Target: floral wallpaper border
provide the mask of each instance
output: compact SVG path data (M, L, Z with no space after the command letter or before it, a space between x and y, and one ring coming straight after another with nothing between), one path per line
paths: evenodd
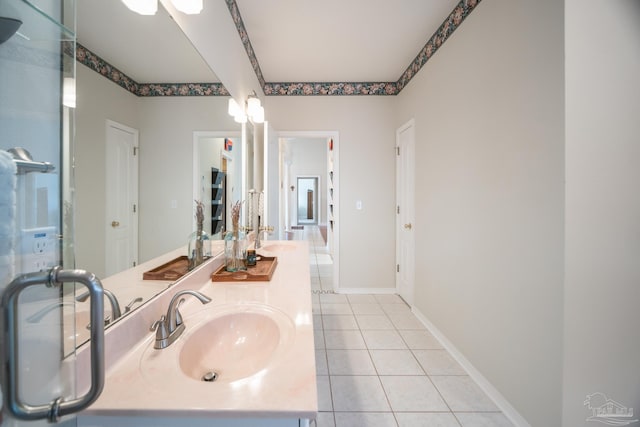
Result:
M361 95L390 96L399 94L402 90L477 6L482 0L461 0L423 47L412 62L405 70L396 82L284 82L270 83L266 82L242 19L236 0L225 0L243 45L265 95L270 96L357 96ZM85 47L78 43L76 50L76 60L137 96L229 96L228 90L220 83L138 83Z
M76 61L82 64L137 96L143 97L164 96L230 96L225 87L220 83L138 83L94 53L77 42L76 51Z
M266 83L263 87L265 95L298 96L314 96L312 95L337 96L366 95L398 95L397 86L395 82L381 82L377 83L367 82L308 82L306 83Z

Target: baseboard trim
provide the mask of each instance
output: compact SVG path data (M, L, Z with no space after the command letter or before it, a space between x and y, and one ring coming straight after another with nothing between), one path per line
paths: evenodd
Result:
M392 288L340 288L336 290L336 293L345 294L396 294L397 292L396 287Z
M440 343L462 367L466 370L469 375L478 385L494 402L507 418L517 427L532 427L495 387L494 387L446 337L423 313L414 306L411 310L416 316Z

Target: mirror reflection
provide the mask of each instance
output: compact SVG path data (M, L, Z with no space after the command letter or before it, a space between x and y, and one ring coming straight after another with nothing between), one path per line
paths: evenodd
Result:
M113 296L105 299L105 324L109 325L131 312L177 280L167 276L160 280L142 280L143 273L187 254L188 238L195 229L195 199L205 204L205 231L214 239L220 239L224 224L215 225L214 220L224 220L229 200L240 200L243 188L242 129L227 113L227 96L192 96L140 97L78 62L76 80L77 103L76 112L75 182L75 241L76 265L95 273ZM145 17L131 13L119 2L104 2L100 0L84 0L78 3L78 42L136 82L220 82L161 6L155 16ZM76 341L78 346L89 338L82 314L88 306L78 291L76 297ZM224 173L221 184L211 182L213 168ZM147 52L152 44L164 47L154 52ZM182 67L168 66L168 61L182 63ZM112 22L120 22L118 31L114 33ZM213 252L221 251L220 245L213 244ZM220 186L219 194L212 194L216 185Z

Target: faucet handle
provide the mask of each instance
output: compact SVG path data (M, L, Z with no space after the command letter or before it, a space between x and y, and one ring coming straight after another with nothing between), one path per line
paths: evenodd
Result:
M132 307L135 303L142 302L144 298L140 297L136 297L138 298L133 299L130 303L125 306L124 314L125 312L125 314L131 311Z
M166 315L162 315L159 320L155 321L151 326L149 331L156 331L156 341L161 340L166 340L169 336L166 319Z

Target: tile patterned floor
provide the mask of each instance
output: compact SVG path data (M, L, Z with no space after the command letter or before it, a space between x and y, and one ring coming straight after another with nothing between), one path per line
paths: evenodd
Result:
M401 298L395 295L345 295L332 293L332 263L317 227L305 226L304 230L295 231L294 239L308 239L310 246L311 281L313 304L319 408L317 427L509 427L511 423L413 314Z

